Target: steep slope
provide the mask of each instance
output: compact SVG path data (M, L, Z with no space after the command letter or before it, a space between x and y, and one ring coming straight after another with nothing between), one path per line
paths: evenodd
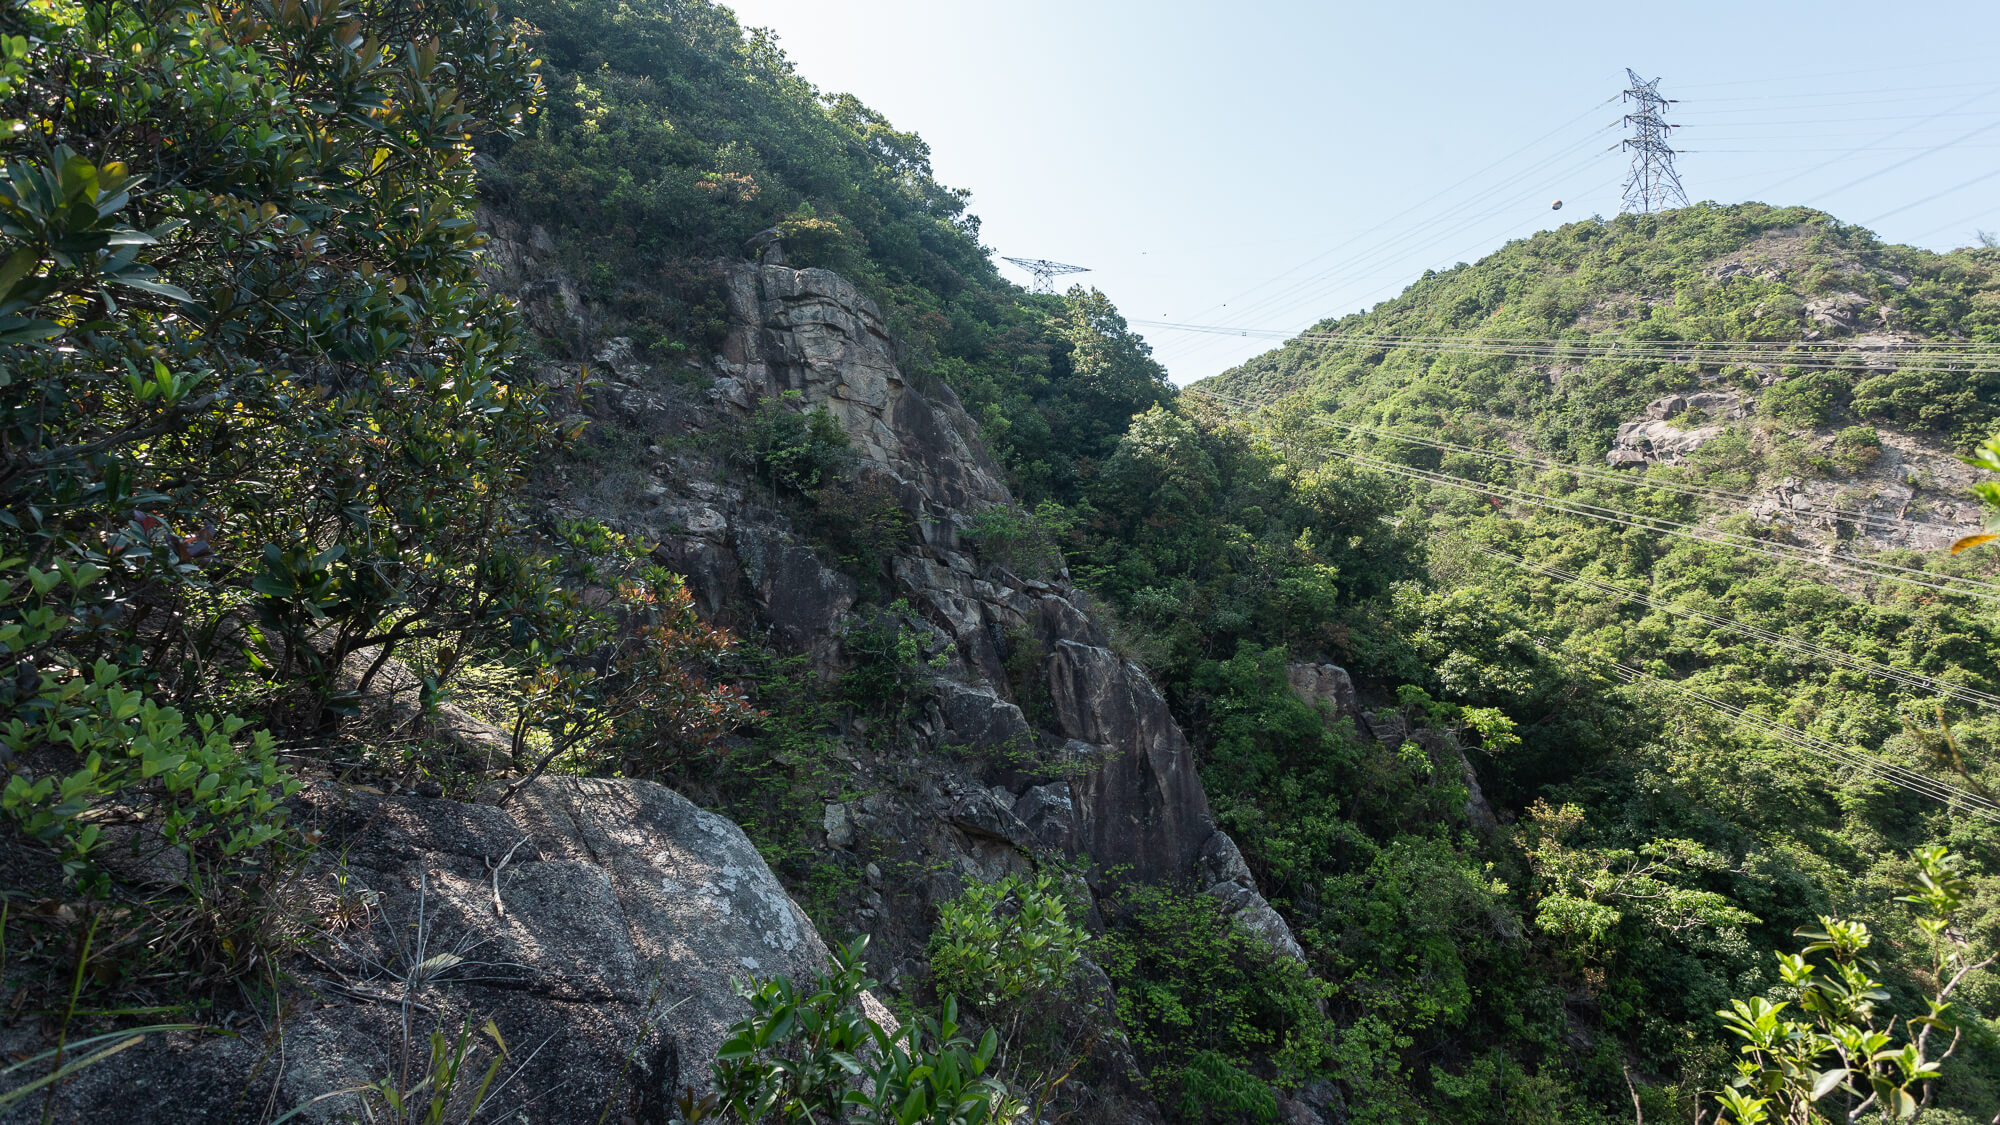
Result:
M1658 394L1711 387L1752 393L1785 375L1781 364L1737 363L1709 366L1513 362L1507 357L1434 356L1393 346L1394 337L1484 336L1502 340L1759 341L1837 344L1850 355L1835 398L1858 418L1959 438L1985 436L2000 407L2000 376L1984 372L1966 379L1934 364L1886 364L1873 350L1928 340L1993 342L2000 334L2000 253L1976 248L1945 255L1881 243L1867 232L1810 209L1744 204L1575 223L1510 244L1476 264L1428 274L1403 294L1367 312L1322 322L1289 344L1202 384L1205 390L1261 398L1309 389L1340 395L1343 405L1381 402L1409 408L1435 393L1435 408L1512 418L1546 448L1601 456L1618 426ZM1354 346L1311 339L1334 332L1387 338L1381 346ZM1421 383L1428 369L1443 377Z
M819 92L763 33L742 31L729 9L705 0L672 0L611 6L568 0L507 0L502 12L521 22L542 61L551 98L521 139L489 143L480 188L491 205L546 232L546 248L574 288L631 339L640 357L659 362L707 358L727 334L726 300L701 262L738 255L750 236L769 229L783 235L790 264L834 269L877 303L898 364L914 378L942 377L953 386L995 453L1036 495L1070 496L1087 464L1108 454L1131 414L1172 396L1161 372L1099 294L1073 301L1031 295L1002 279L967 208L970 195L935 180L926 144L851 97ZM554 337L548 344L558 354L577 341Z
M606 383L589 401L592 457L559 465L546 490L555 516L594 520L655 547L654 558L686 577L709 617L805 663L805 677L831 683L873 675L895 681L871 697L833 691L823 727L800 724L822 762L755 762L766 746L745 747L745 761L688 762L666 777L742 816L780 869L817 897L821 924L872 935L871 957L892 989L910 993L924 985L925 944L938 908L967 884L1072 862L1097 896L1132 882L1199 889L1277 954L1299 956L1287 925L1261 898L1235 844L1214 825L1186 738L1144 671L1111 649L1107 633L1054 554L1001 561L972 533L980 517L1018 510L1004 478L948 384L919 386L899 370L878 308L837 273L785 266L782 240L765 239L756 262L712 264L726 298L728 332L713 358L661 367L636 359L626 337L591 340ZM755 431L819 415L837 426L842 452L826 472L839 497L760 474ZM560 278L539 272L533 234L492 215L494 261L519 269L490 277L502 290L527 293L529 319L570 314L532 297L561 290ZM747 682L761 705L796 706L797 681L751 671ZM1095 1078L1117 1092L1131 1063L1107 1042ZM1141 1106L1088 1096L1094 1114L1151 1114ZM856 543L849 520L888 529L881 537ZM549 379L573 378L584 363L551 361Z
M1733 995L1787 996L1764 949L1795 950L1793 930L1833 913L1909 935L1886 900L1917 845L1951 843L1991 888L2000 841L1989 821L1899 788L1887 769L1938 780L1980 801L2000 783L2000 723L1980 695L2000 688L1995 620L1985 589L1954 581L1995 577L1990 556L1941 550L1980 522L1960 454L2000 420L2000 380L1991 363L1952 358L1949 344L2000 342L2000 254L1982 248L1941 255L1891 245L1815 211L1750 204L1573 223L1424 279L1371 312L1324 322L1277 350L1188 389L1190 422L1211 433L1248 426L1298 474L1335 469L1398 495L1397 529L1423 544L1427 576L1340 637L1305 647L1349 662L1365 695L1416 700L1419 713L1493 707L1510 725L1474 756L1479 783L1513 840L1453 849L1511 874L1498 900L1432 904L1440 921L1501 906L1520 922L1520 962L1498 969L1442 1020L1394 1016L1441 1066L1371 1088L1451 1105L1470 1076L1546 1084L1553 1057L1492 1028L1509 995L1559 992L1575 1077L1556 1080L1612 1113L1627 1082L1647 1113L1687 1113L1731 1045L1710 1015ZM1299 828L1245 835L1249 862L1318 965L1327 887L1352 886L1363 866L1338 855L1298 862ZM1987 1119L1999 1105L1994 1056L1983 1045L1961 1054L1941 1088L1946 1120ZM1277 781L1210 790L1226 825L1242 824L1241 802L1272 824L1306 771L1292 766ZM1805 733L1868 764L1859 769L1744 726L1725 707ZM1643 868L1687 898L1666 914L1616 889ZM1889 970L1911 988L1923 977L1905 937L1887 940ZM1670 354L1700 341L1753 341L1708 358ZM1384 853L1425 833L1363 828ZM1992 948L1991 907L1982 907L1968 948ZM1361 877L1401 879L1422 868L1404 858ZM1991 1012L1995 982L1975 974L1974 1010ZM1246 768L1240 750L1206 766L1211 777ZM1493 940L1457 928L1462 957Z
M548 58L553 111L528 138L488 154L487 280L518 298L552 386L591 373L602 382L578 403L590 421L577 451L548 465L542 489L549 519L592 522L652 546L658 562L685 576L706 617L756 641L736 680L772 718L717 759L674 762L660 777L740 821L829 935L870 933L870 962L896 996L928 998L928 943L941 906L966 887L1022 871L1075 871L1071 885L1093 917L1112 919L1129 888L1166 888L1247 977L1300 950L1209 810L1190 744L1157 687L1122 650L1029 504L1074 495L1114 451L1133 413L1173 398L1162 372L1101 294L1033 297L999 278L958 195L931 181L922 146L847 99L820 99L765 42L742 38L725 10L698 4L612 10L520 4ZM1036 1044L1022 1049L1063 1071L1088 1056L1062 1091L1065 1107L1105 1120L1158 1118L1143 1076L1117 1029L1121 1002L1094 965Z

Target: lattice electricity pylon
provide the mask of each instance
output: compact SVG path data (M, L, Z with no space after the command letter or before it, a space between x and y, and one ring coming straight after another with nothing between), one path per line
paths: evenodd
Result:
M1006 257L1005 260L1030 272L1034 276L1031 292L1039 294L1052 294L1056 292L1053 279L1058 276L1091 271L1086 267L1065 264L1043 259Z
M1632 87L1623 92L1624 98L1637 103L1638 112L1625 115L1623 121L1634 128L1634 135L1624 141L1622 148L1634 152L1632 167L1624 186L1620 210L1649 213L1673 206L1687 207L1688 201L1673 162L1675 151L1669 143L1670 130L1679 126L1665 122L1662 115L1665 106L1675 101L1661 97L1657 89L1660 78L1644 81L1628 67L1627 73Z

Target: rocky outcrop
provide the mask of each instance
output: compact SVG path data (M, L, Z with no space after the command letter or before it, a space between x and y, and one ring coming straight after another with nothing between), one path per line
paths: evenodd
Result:
M1780 530L1793 541L1830 550L1854 545L1876 550L1893 549L1940 550L1981 528L1985 512L1966 498L1979 473L1959 459L1948 442L1932 436L1904 433L1884 428L1877 431L1881 447L1866 464L1845 466L1838 478L1785 477L1759 492L1747 506L1751 515ZM1831 434L1813 438L1815 453L1831 458L1834 452Z
M1734 392L1702 392L1693 394L1664 396L1647 405L1645 419L1620 425L1606 461L1617 468L1640 468L1657 461L1676 462L1726 431L1726 422L1744 417L1755 403Z
M1342 667L1327 663L1294 663L1288 666L1288 682L1293 691L1305 700L1333 715L1359 716L1358 694L1351 675Z
M1390 707L1370 712L1362 707L1351 675L1341 666L1324 663L1293 663L1288 666L1288 682L1293 692L1331 718L1351 720L1358 734L1394 750L1412 741L1437 764L1456 773L1468 794L1462 811L1469 823L1484 834L1494 831L1500 824L1479 780L1476 769L1456 736L1449 732L1413 724L1402 711Z
M684 576L708 618L804 657L824 677L851 666L845 638L861 623L899 614L897 627L917 630L932 667L914 715L891 730L855 727L840 744L843 795L812 812L812 839L831 868L858 876L829 908L842 928L871 933L870 966L891 990L917 984L936 907L964 886L1059 859L1079 863L1096 891L1118 878L1167 883L1209 893L1278 955L1298 956L1298 945L1211 814L1187 739L1145 671L1119 654L1056 557L1012 567L979 556L964 534L981 511L1014 502L1001 469L980 445L976 427L948 386L904 374L880 310L840 275L784 265L782 242L761 238L746 261L716 263L713 278L728 310L728 332L713 354L672 370L642 361L624 339L591 337L571 354L591 357L605 384L592 407L643 453L591 480L557 478L548 499L556 515L596 517L654 545L657 560ZM875 559L837 564L802 510L725 456L763 411L825 409L849 441L848 484L901 509L909 533ZM564 305L561 285L539 278L532 233L487 220L502 247L493 281L535 299L530 314L554 338L593 329L596 314ZM1116 1035L1101 1035L1100 1081L1116 1081L1121 1062ZM1147 1120L1143 1093L1122 1103Z
M756 401L795 391L837 417L860 459L889 478L916 515L927 543L948 543L950 526L980 509L1011 500L1001 469L972 438L976 430L948 386L935 382L922 392L905 379L895 363L887 328L877 307L843 278L831 271L743 263L726 268L723 282L733 326L714 365L719 373L710 393L717 401L745 411Z
M302 819L325 836L318 866L305 875L294 909L330 921L301 975L307 998L273 1036L152 1041L90 1070L64 1093L69 1120L115 1120L142 1097L150 1123L254 1121L302 1105L301 1120L346 1121L361 1113L355 1093L315 1100L399 1072L407 1046L422 1067L431 1031L493 1022L511 1050L490 1117L541 1122L666 1121L670 1100L685 1087L703 1090L726 1028L749 1011L731 981L751 974L808 978L828 965L823 941L737 826L651 781L564 779L535 781L506 807L381 795L319 783L303 796Z
M908 840L927 819L1030 854L1051 847L1089 860L1093 870L1151 882L1204 882L1198 861L1218 835L1184 735L1144 671L1118 655L1059 570L1047 580L1024 578L978 559L959 534L981 509L1013 502L1001 470L979 446L974 425L947 386L916 386L901 374L876 307L836 273L771 264L766 260L724 267L733 322L708 393L719 420L767 408L825 408L838 420L862 469L888 480L917 530L888 563L891 580L932 631L947 663L930 687L930 705L913 731L930 752L955 751L970 762L959 785L992 794L1007 814L968 819L960 801L889 802L839 813L840 832L902 824L904 830L878 833ZM708 486L682 501L663 501L677 527L659 529L660 557L692 577L703 605L748 604L771 634L824 663L837 662L837 640L854 600L853 584L777 524L762 496ZM1041 653L1034 669L1045 704L1034 722L1023 712L1003 664L1009 645L1030 645ZM1248 884L1221 898L1239 910L1251 897L1262 911L1259 932L1278 933L1285 925ZM993 864L960 848L967 869ZM1273 948L1296 950L1287 930Z
M1834 552L1852 542L1873 549L1939 550L1979 528L1984 514L1963 499L1978 475L1957 458L1947 442L1928 436L1883 428L1875 430L1879 445L1862 462L1838 453L1832 432L1803 435L1829 475L1817 477L1785 477L1757 492L1746 506L1748 513L1798 543ZM1612 467L1640 469L1657 462L1675 463L1728 430L1730 423L1749 416L1756 401L1732 391L1663 396L1647 405L1644 418L1622 424L1606 459ZM1845 343L1854 348L1888 347L1895 342L1875 337L1857 337ZM1887 352L1876 352L1874 359L1891 363Z

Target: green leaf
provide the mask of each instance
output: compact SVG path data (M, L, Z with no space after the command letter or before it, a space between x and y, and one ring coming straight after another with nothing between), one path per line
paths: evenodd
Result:
M195 298L179 287L169 283L153 280L130 278L113 278L112 283L126 287L133 288L152 293L188 304L195 304Z
M1826 1096L1841 1085L1847 1077L1848 1071L1843 1066L1821 1072L1814 1083L1809 1099L1815 1101Z

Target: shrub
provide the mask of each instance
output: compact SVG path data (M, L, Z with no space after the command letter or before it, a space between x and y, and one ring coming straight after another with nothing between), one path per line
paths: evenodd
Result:
M1032 879L1011 875L991 883L973 885L941 907L939 923L930 940L931 969L939 992L964 998L990 1016L1007 1015L1031 999L1062 989L1081 958L1087 938L1082 927L1069 919L1067 901L1056 882L1045 874Z
M1881 456L1882 440L1875 428L1868 426L1853 426L1842 429L1835 434L1833 448L1835 459L1849 472L1859 472L1875 462Z
M802 392L788 391L780 400L761 399L751 416L746 450L757 472L775 488L807 493L820 488L846 455L849 442L837 419L823 407L802 411L796 408Z
M893 721L906 715L932 673L948 664L952 653L948 645L931 654L928 650L934 636L917 617L907 599L899 599L887 607L864 607L844 626L842 641L855 664L841 676L842 693L853 706L876 718Z
M659 567L645 567L636 579L604 576L613 585L607 596L586 597L576 590L550 585L544 593L554 614L549 646L531 647L521 665L520 707L513 725L512 756L527 775L506 790L504 800L570 752L579 753L576 766L649 777L681 767L686 757L709 749L721 735L756 715L740 691L716 681L716 671L735 646L734 637L701 621L682 578ZM523 754L532 730L546 747L531 765Z
M1270 1086L1244 1070L1225 1056L1210 1050L1202 1050L1191 1057L1181 1074L1180 1110L1190 1121L1228 1123L1269 1123L1277 1120L1276 1096Z
M1826 422L1848 388L1848 380L1841 375L1826 370L1792 374L1789 378L1770 387L1763 396L1761 407L1766 414L1790 425L1805 428L1818 427Z
M1334 1031L1320 1008L1327 989L1296 962L1277 957L1233 922L1214 898L1159 887L1127 886L1105 904L1116 910L1116 920L1098 944L1097 958L1117 988L1118 1014L1144 1066L1155 1095L1176 1106L1194 1097L1196 1110L1222 1109L1199 1102L1204 1090L1215 1091L1231 1104L1244 1100L1244 1092L1229 1070L1245 1073L1253 1058L1273 1059L1294 1080L1314 1070Z
M114 805L122 814L114 824L127 829L143 823L157 830L160 844L179 853L187 882L198 892L282 837L287 813L278 803L301 786L278 766L270 734L261 730L239 740L247 721L234 716L197 715L191 723L180 711L161 705L120 682L125 672L102 659L87 674L43 673L37 694L21 702L0 735L8 757L16 763L0 793L0 807L31 839L60 846L68 874L81 878L101 878L91 859L106 841L103 818L86 815ZM38 776L25 757L38 748L61 747L63 763L52 752L39 757L54 768Z
M1796 935L1808 941L1801 954L1776 953L1781 979L1797 996L1798 1019L1785 1012L1794 1003L1736 999L1717 1014L1741 1044L1731 1087L1720 1094L1718 1121L1741 1125L1821 1119L1817 1103L1838 1094L1846 1106L1875 1104L1884 1120L1909 1120L1928 1107L1943 1063L1956 1053L1966 1037L1951 997L1971 973L1994 963L1992 954L1979 961L1953 924L1973 887L1960 859L1940 844L1919 849L1913 856L1917 870L1901 901L1915 907L1915 921L1929 948L1923 981L1925 1013L1887 1014L1894 997L1875 976L1881 969L1865 952L1874 941L1867 924L1821 916L1818 928L1801 928ZM1863 1111L1840 1110L1851 1120L1859 1120Z
M512 307L476 284L470 136L514 129L541 92L529 57L499 14L476 0L420 4L375 0L334 21L298 4L264 10L119 0L90 8L12 4L5 17L16 68L0 116L22 123L0 137L0 370L0 427L6 437L4 552L45 568L58 557L106 568L103 604L50 644L144 670L161 691L189 694L220 660L251 646L279 674L323 698L347 655L465 628L488 592L466 560L484 555L507 530L506 507L495 503L543 448L564 439L549 391L509 365L515 346ZM293 721L310 728L322 717L311 699Z
M1041 576L1057 572L1064 564L1058 541L1073 528L1075 521L1063 506L1052 501L1043 501L1033 512L1014 504L994 505L978 512L961 533L984 560L1020 570L1030 576Z
M1000 1081L987 1075L997 1051L997 1036L990 1030L976 1043L961 1035L954 1001L946 1001L941 1019L913 1018L899 1032L888 1031L862 1011L862 994L878 982L867 978L861 956L868 941L865 936L835 950L833 970L802 988L787 980L753 978L738 986L752 1013L731 1027L713 1067L714 1092L700 1100L686 1092L677 1106L685 1122L722 1121L754 1125L770 1122L856 1121L873 1125L999 1125L1019 1118L1020 1105Z
M881 571L886 557L909 540L913 521L890 479L883 473L863 471L827 481L812 498L824 537L840 562L859 577L870 580Z

